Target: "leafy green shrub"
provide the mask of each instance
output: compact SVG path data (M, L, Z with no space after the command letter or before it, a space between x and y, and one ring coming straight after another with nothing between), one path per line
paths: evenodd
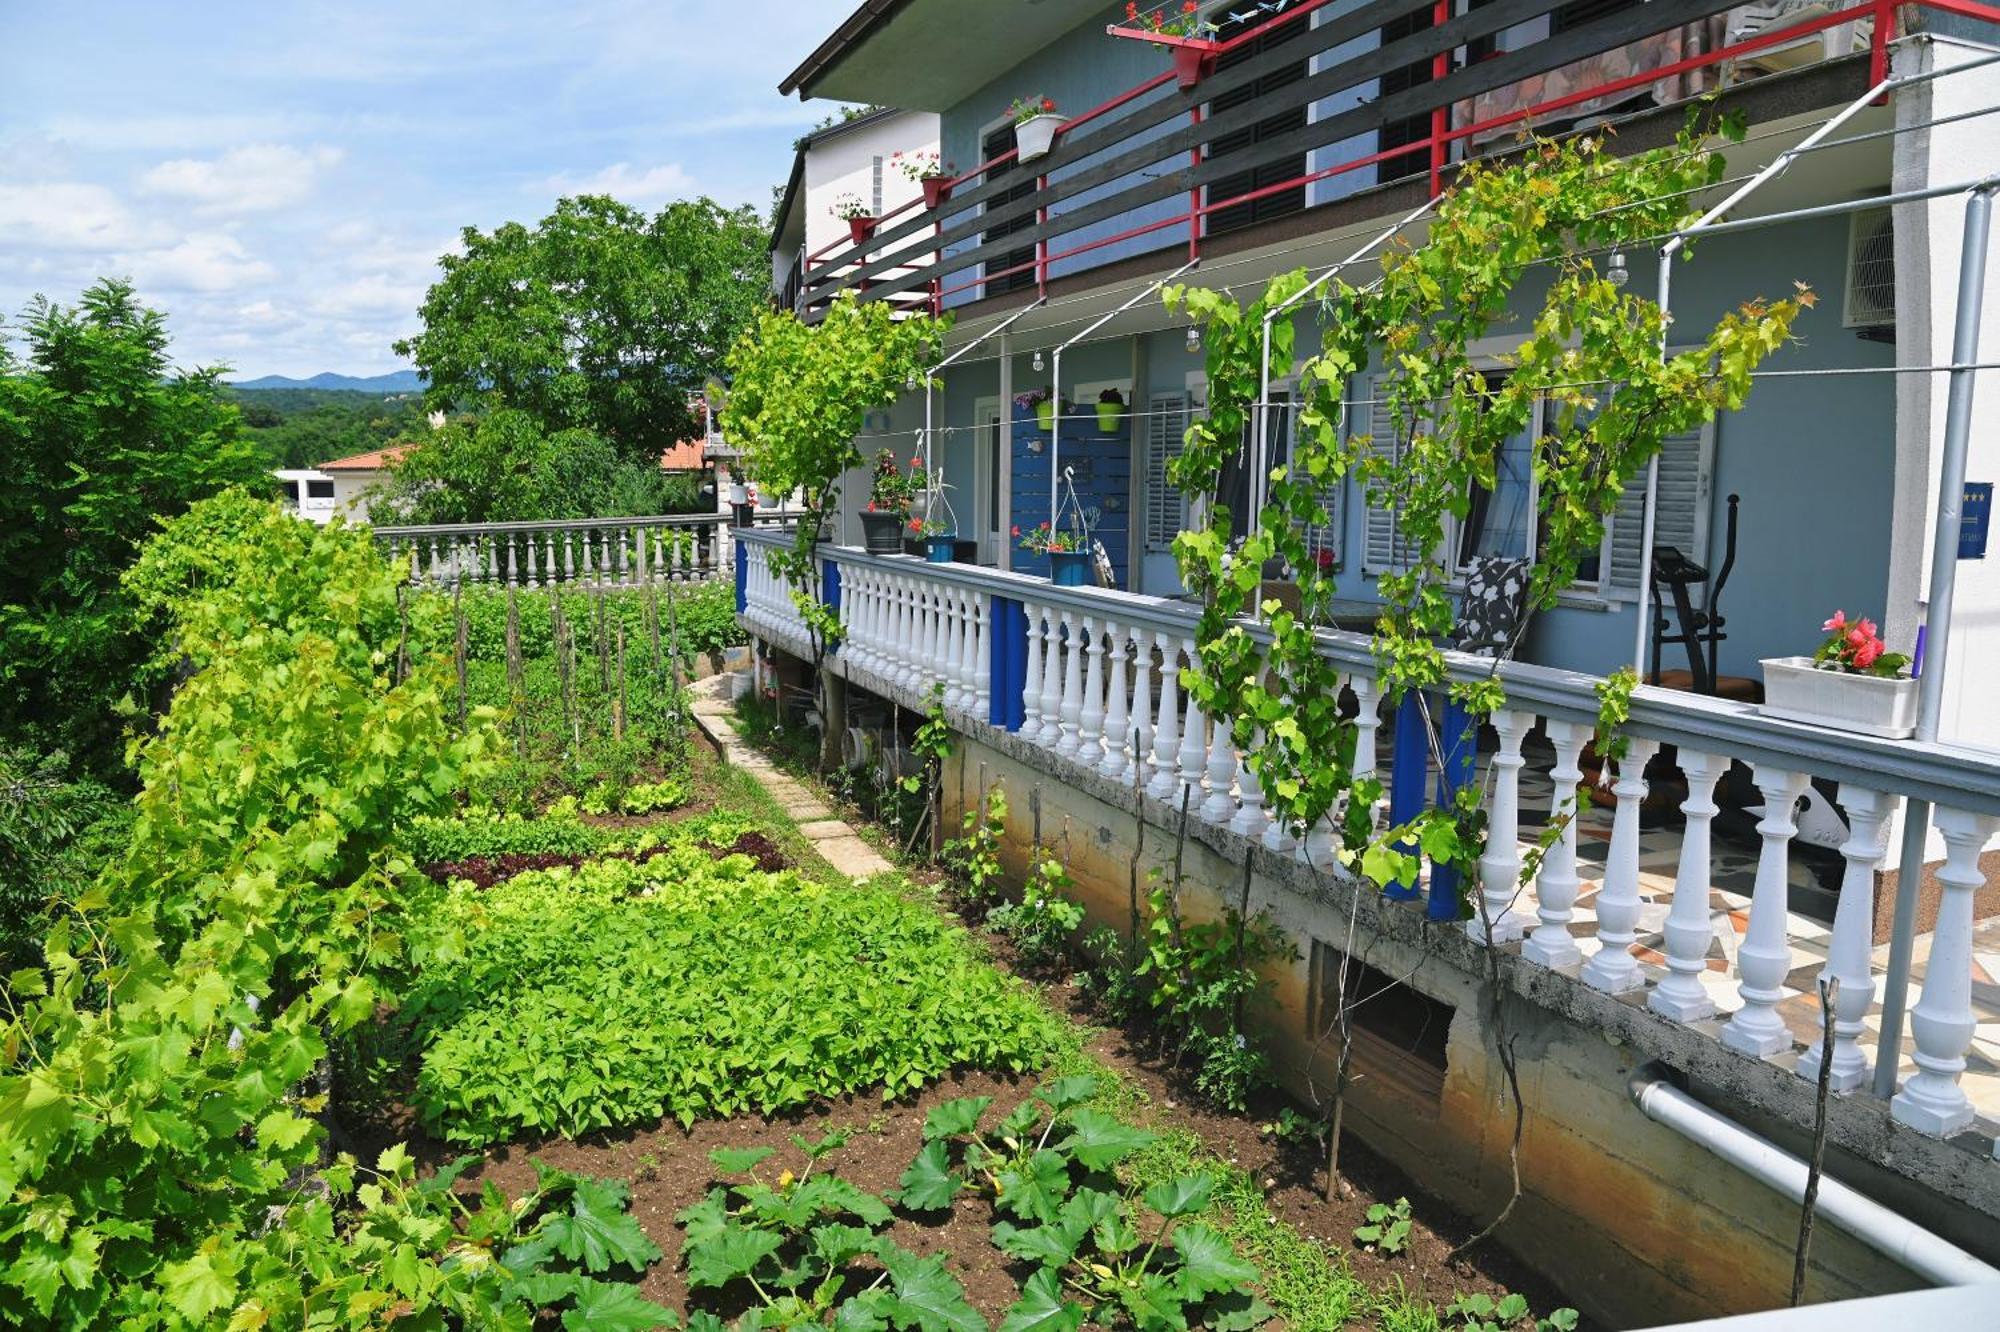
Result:
M1085 917L1084 908L1064 894L1072 885L1066 869L1053 856L1041 852L1032 868L1020 900L995 907L987 916L985 924L1010 940L1023 964L1034 969L1050 967L1065 957L1069 944Z
M1174 1044L1176 1059L1194 1058L1198 1089L1218 1105L1239 1113L1246 1108L1249 1093L1270 1080L1270 1060L1247 1018L1269 1001L1271 986L1259 969L1268 962L1293 956L1291 944L1263 913L1247 918L1230 908L1219 921L1191 922L1182 917L1173 894L1158 885L1149 894L1149 914L1141 960L1134 973L1145 981L1147 1000L1166 1039Z
M973 901L984 901L998 894L1001 885L1003 872L999 856L999 846L1004 833L1008 810L1005 789L996 784L986 794L983 808L968 809L963 816L963 836L949 841L942 848L943 863Z
M637 864L615 861L523 874L482 893L454 887L432 931L459 944L456 957L430 965L403 1010L423 1054L416 1101L432 1130L455 1141L481 1143L522 1133L574 1133L651 1121L664 1113L685 1123L750 1110L769 1113L819 1097L879 1086L886 1098L906 1093L957 1067L1025 1070L1050 1046L1052 1021L1023 989L978 961L963 935L927 907L898 897L757 873L743 856L714 861L707 851L687 847Z
M1203 1172L1157 1181L1135 1200L1125 1194L1114 1172L1120 1161L1153 1143L1155 1136L1085 1105L1097 1092L1094 1078L1058 1078L989 1129L979 1127L992 1098L966 1097L934 1107L924 1125L925 1144L901 1179L900 1203L924 1213L946 1210L968 1189L986 1195L1007 1218L992 1224L992 1240L1008 1256L1036 1266L1004 1326L1078 1328L1087 1317L1104 1326L1126 1323L1144 1329L1204 1327L1230 1332L1257 1327L1273 1312L1250 1292L1260 1271L1237 1256L1226 1236L1206 1224L1185 1219L1207 1207L1219 1181Z
M8 970L40 960L39 940L47 925L46 911L52 898L74 897L86 889L104 864L121 849L131 821L131 808L106 787L90 779L72 777L67 754L0 748L0 965Z
M1144 1011L1145 993L1140 980L1130 968L1128 942L1110 926L1099 926L1087 932L1078 945L1084 963L1074 978L1077 985L1088 996L1104 1016L1115 1022L1124 1023Z

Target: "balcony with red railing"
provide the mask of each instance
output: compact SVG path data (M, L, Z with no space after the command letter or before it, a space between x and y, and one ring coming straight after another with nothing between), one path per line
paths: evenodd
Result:
M1468 8L1463 0L1374 0L1335 13L1332 0L1307 0L1275 16L1226 26L1216 40L1192 41L1115 27L1112 34L1154 41L1166 57L1159 72L1061 124L1049 152L1025 163L1014 149L998 152L950 182L936 207L919 198L879 219L866 241L841 240L807 256L800 308L809 314L843 291L935 312L1010 293L1047 294L1052 282L1146 252L1176 263L1199 256L1226 232L1254 235L1260 223L1321 208L1334 198L1407 182L1435 195L1467 159L1505 151L1524 128L1559 131L1818 69L1829 108L1882 81L1896 35L1934 12L2000 25L2000 8L1967 0L1746 5L1707 0L1500 0ZM1019 188L1025 170L1034 171L1034 190Z

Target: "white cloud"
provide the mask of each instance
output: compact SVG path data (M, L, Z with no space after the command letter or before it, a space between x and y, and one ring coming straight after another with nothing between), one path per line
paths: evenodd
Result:
M676 198L689 197L699 193L687 171L678 164L672 163L641 169L634 168L630 162L617 162L589 176L577 177L564 173L547 178L537 189L545 189L558 195L605 194L636 207L654 207Z
M315 313L338 318L389 315L413 315L423 300L425 284L396 280L383 272L363 275L349 281L329 285L312 299L311 308Z
M157 243L160 232L133 214L113 191L101 185L77 182L0 183L0 243L21 242L41 250L89 251Z
M272 265L252 256L237 237L226 233L207 232L190 234L177 245L117 256L117 264L130 273L141 288L174 291L217 292L235 290L269 280L276 272Z
M319 175L342 160L342 151L324 146L303 150L284 145L250 145L230 150L217 159L180 158L161 163L140 176L140 187L145 193L189 200L199 211L218 214L236 214L280 209L300 202L311 194Z

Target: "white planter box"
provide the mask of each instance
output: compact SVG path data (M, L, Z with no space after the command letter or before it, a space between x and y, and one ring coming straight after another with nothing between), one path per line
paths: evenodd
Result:
M1817 669L1808 655L1761 660L1765 686L1764 712L1769 715L1794 720L1818 723L1834 728L1891 739L1907 738L1914 733L1917 708L1917 680L1861 675Z
M1056 130L1063 122L1063 117L1053 114L1042 114L1016 124L1017 161L1025 162L1045 155L1051 150Z
M748 492L747 485L742 483L732 483L728 489L728 502L733 505L739 505L748 503Z

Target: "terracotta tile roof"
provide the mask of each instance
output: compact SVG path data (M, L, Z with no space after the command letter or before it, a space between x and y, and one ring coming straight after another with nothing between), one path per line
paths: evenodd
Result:
M385 470L389 465L398 460L407 449L407 445L396 445L379 450L355 455L318 464L318 471L374 471Z
M693 439L678 442L663 452L660 461L661 468L668 471L699 470L705 466L705 439Z

